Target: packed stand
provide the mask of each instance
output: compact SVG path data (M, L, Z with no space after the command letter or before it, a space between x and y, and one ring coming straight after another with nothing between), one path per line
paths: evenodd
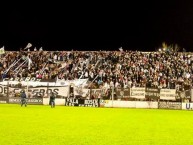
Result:
M88 78L90 83L88 87L97 88L110 88L112 85L116 88L121 87L125 88L130 87L143 87L147 86L163 88L178 89L179 86L186 85L192 86L193 78L193 53L171 52L151 52L129 51L51 51L35 50L33 51L7 51L1 55L0 68L2 78L30 77L34 77L42 79L52 79L71 80L84 78Z

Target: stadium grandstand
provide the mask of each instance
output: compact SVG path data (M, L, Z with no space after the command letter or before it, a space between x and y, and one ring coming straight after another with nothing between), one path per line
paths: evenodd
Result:
M1 54L0 69L2 78L1 83L5 80L15 80L19 78L32 78L44 80L48 82L59 81L69 81L87 79L87 83L83 88L92 89L104 89L103 97L111 98L112 94L112 88L114 88L115 99L123 99L123 97L118 97L121 93L121 89L133 88L143 88L148 87L162 89L174 89L178 92L182 92L186 90L190 90L192 88L193 78L193 53L186 52L168 51L169 50L150 52L132 51L120 49L117 51L51 51L45 51L41 48L37 50L36 48L30 50L30 42L26 47L26 48L19 51L5 51L1 49ZM97 97L89 93L89 97Z

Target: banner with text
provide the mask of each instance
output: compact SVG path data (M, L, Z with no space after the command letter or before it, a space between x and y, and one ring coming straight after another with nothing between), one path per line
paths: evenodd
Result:
M158 88L148 88L148 86L145 90L145 98L150 99L159 99L160 97L160 89Z
M158 104L158 108L161 109L172 109L181 110L182 108L182 103L180 102L159 102Z
M145 99L145 88L141 88L137 87L135 88L131 88L130 97L140 99Z
M182 110L193 110L193 103L182 103Z
M161 89L160 92L160 99L165 100L176 100L176 89Z
M39 96L43 97L47 97L47 95L52 93L52 92L56 94L57 95L63 96L66 97L68 96L68 93L69 87L34 87L30 88L29 86L28 91L28 98L38 97ZM2 96L10 95L7 97L14 97L21 92L22 88L10 87L5 86L1 85L0 86L0 94L4 95ZM25 88L26 93L27 92L27 88Z
M27 98L27 104L41 105L43 105L43 98ZM9 104L19 104L21 101L21 99L16 97L12 98L9 98Z
M100 99L78 99L70 98L66 98L65 105L66 106L77 106L92 107L100 107Z

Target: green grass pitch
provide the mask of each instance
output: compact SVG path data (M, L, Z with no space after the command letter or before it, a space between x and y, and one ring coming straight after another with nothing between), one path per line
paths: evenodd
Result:
M54 109L49 106L29 105L26 107L21 107L17 104L0 104L0 145L193 145L193 111L148 109L108 108L77 107L56 106Z

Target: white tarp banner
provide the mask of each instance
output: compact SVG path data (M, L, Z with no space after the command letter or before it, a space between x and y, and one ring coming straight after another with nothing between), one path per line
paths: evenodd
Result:
M53 92L57 95L58 95L66 97L68 96L69 89L68 85L67 87L36 87L28 88L28 96L31 97L38 96L49 97L47 96ZM7 88L7 86L4 86L0 85L0 93L6 95L8 92L9 97L13 97L16 95L14 94L21 93L19 92L23 89L21 88L11 87ZM27 88L25 88L26 93L27 92Z
M187 103L189 102L185 103L182 103L182 110L193 110L193 103Z
M77 95L79 95L83 97L90 97L90 94L95 95L93 96L98 96L100 93L101 95L104 94L104 90L102 89L84 89L81 87L75 87L74 92L75 97ZM91 90L91 93L90 92Z
M8 85L6 84L12 85L16 85L20 83L22 86L26 86L28 85L33 87L44 86L69 86L70 84L74 84L74 86L84 86L88 84L86 84L88 80L89 79L84 79L68 80L57 80L53 82L42 81L41 79L27 77L25 78L18 78L12 79L14 78L8 79L4 79L4 80L0 82L0 85Z
M165 100L176 100L176 89L161 89L160 92L160 99Z
M134 88L129 89L131 90L130 93L130 97L132 98L145 99L145 88L141 88L138 87Z

